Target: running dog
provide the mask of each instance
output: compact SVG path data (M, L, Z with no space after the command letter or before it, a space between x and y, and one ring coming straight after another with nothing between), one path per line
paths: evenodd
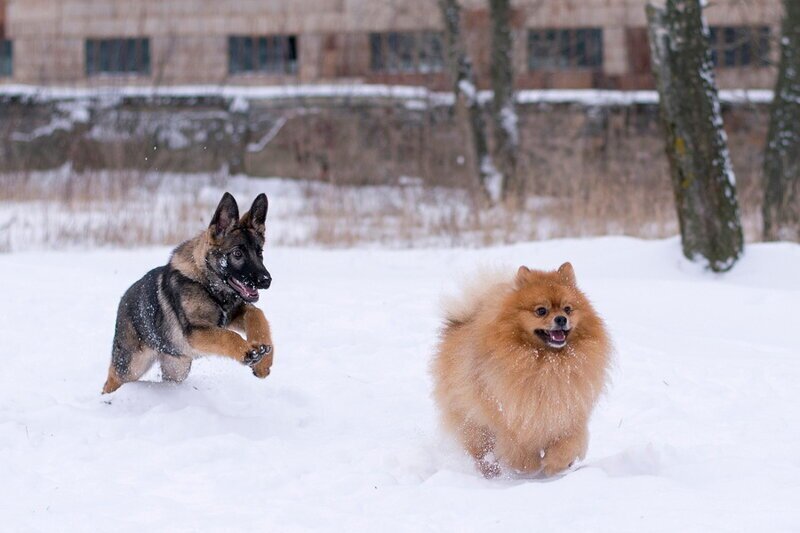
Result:
M564 263L558 270L546 272L520 267L516 275L495 279L483 275L447 310L441 339L432 367L435 386L434 395L446 429L452 432L474 459L478 467L487 478L500 475L502 465L520 473L551 476L563 471L586 454L588 442L588 423L591 412L606 383L611 351L611 345L604 323L584 293L578 288L571 263Z
M274 355L269 324L262 311L253 305L259 298L258 289L268 289L272 278L263 263L262 251L265 241L265 224L269 201L263 192L256 198L249 211L240 218L237 202L227 191L222 198L207 230L198 236L183 243L174 250L168 263L149 272L126 291L119 304L110 366L103 393L112 393L125 383L138 380L158 361L161 367L163 379L180 383L188 376L193 358L207 354L226 356L252 368L253 373L261 379L269 375ZM237 331L244 333L245 339Z

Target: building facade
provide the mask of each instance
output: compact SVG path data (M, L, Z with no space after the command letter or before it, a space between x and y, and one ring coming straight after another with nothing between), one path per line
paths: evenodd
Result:
M250 85L370 83L425 85L434 89L448 88L441 20L435 0L0 0L0 83L72 86L147 85ZM652 87L645 17L646 0L519 0L513 3L514 58L518 88L568 88L643 89ZM706 11L720 88L772 88L781 15L781 0L715 0ZM489 54L489 15L486 0L463 0L463 30L481 82L485 86Z

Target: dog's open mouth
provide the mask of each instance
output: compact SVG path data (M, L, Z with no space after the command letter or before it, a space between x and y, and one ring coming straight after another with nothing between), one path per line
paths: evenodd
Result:
M562 348L566 343L567 338L570 332L570 330L555 329L551 330L538 329L534 332L548 345L555 348Z
M247 302L256 302L259 298L259 294L257 289L233 277L229 277L227 280L228 284Z

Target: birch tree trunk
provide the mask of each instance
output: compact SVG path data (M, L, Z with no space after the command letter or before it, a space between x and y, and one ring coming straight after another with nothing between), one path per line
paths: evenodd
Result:
M684 255L690 259L704 262L712 270L718 272L726 271L733 267L743 251L743 238L736 192L735 179L730 160L708 42L709 32L702 15L700 0L666 0L665 9L647 5L647 15L653 68L660 99L660 111L680 227Z
M800 2L796 0L784 0L785 10L780 48L781 52L778 76L771 113L764 165L764 198L763 209L764 229L763 236L765 240L791 240L800 242Z
M458 118L471 145L466 156L468 164L472 168L487 199L494 203L502 197L502 180L493 163L488 147L485 118L478 97L478 92L472 64L467 52L466 46L461 29L461 14L458 0L438 0L444 24L446 48L449 66L454 83L455 107Z
M524 200L524 182L517 173L517 157L519 142L518 125L518 117L516 112L513 73L513 37L511 27L511 13L510 0L489 0L491 21L491 67L490 72L493 92L492 111L495 165L501 177L500 187L502 196L507 199Z

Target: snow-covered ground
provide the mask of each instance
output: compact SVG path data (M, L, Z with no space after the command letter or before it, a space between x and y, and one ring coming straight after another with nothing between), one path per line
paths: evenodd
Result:
M648 241L620 238L543 242L480 250L438 249L409 251L269 249L265 260L276 281L261 302L273 324L277 357L272 375L263 382L235 363L213 357L198 361L189 379L179 386L155 382L128 384L110 397L99 396L108 363L116 304L124 289L148 269L165 261L169 250L25 252L0 256L3 302L0 306L0 528L5 531L608 531L800 531L800 409L800 346L796 308L800 299L800 245L754 244L731 274L715 277L680 259L678 240ZM481 263L552 267L571 259L581 284L608 321L617 349L613 383L593 417L588 458L575 470L555 480L483 479L464 455L438 431L426 368L437 336L439 296Z

